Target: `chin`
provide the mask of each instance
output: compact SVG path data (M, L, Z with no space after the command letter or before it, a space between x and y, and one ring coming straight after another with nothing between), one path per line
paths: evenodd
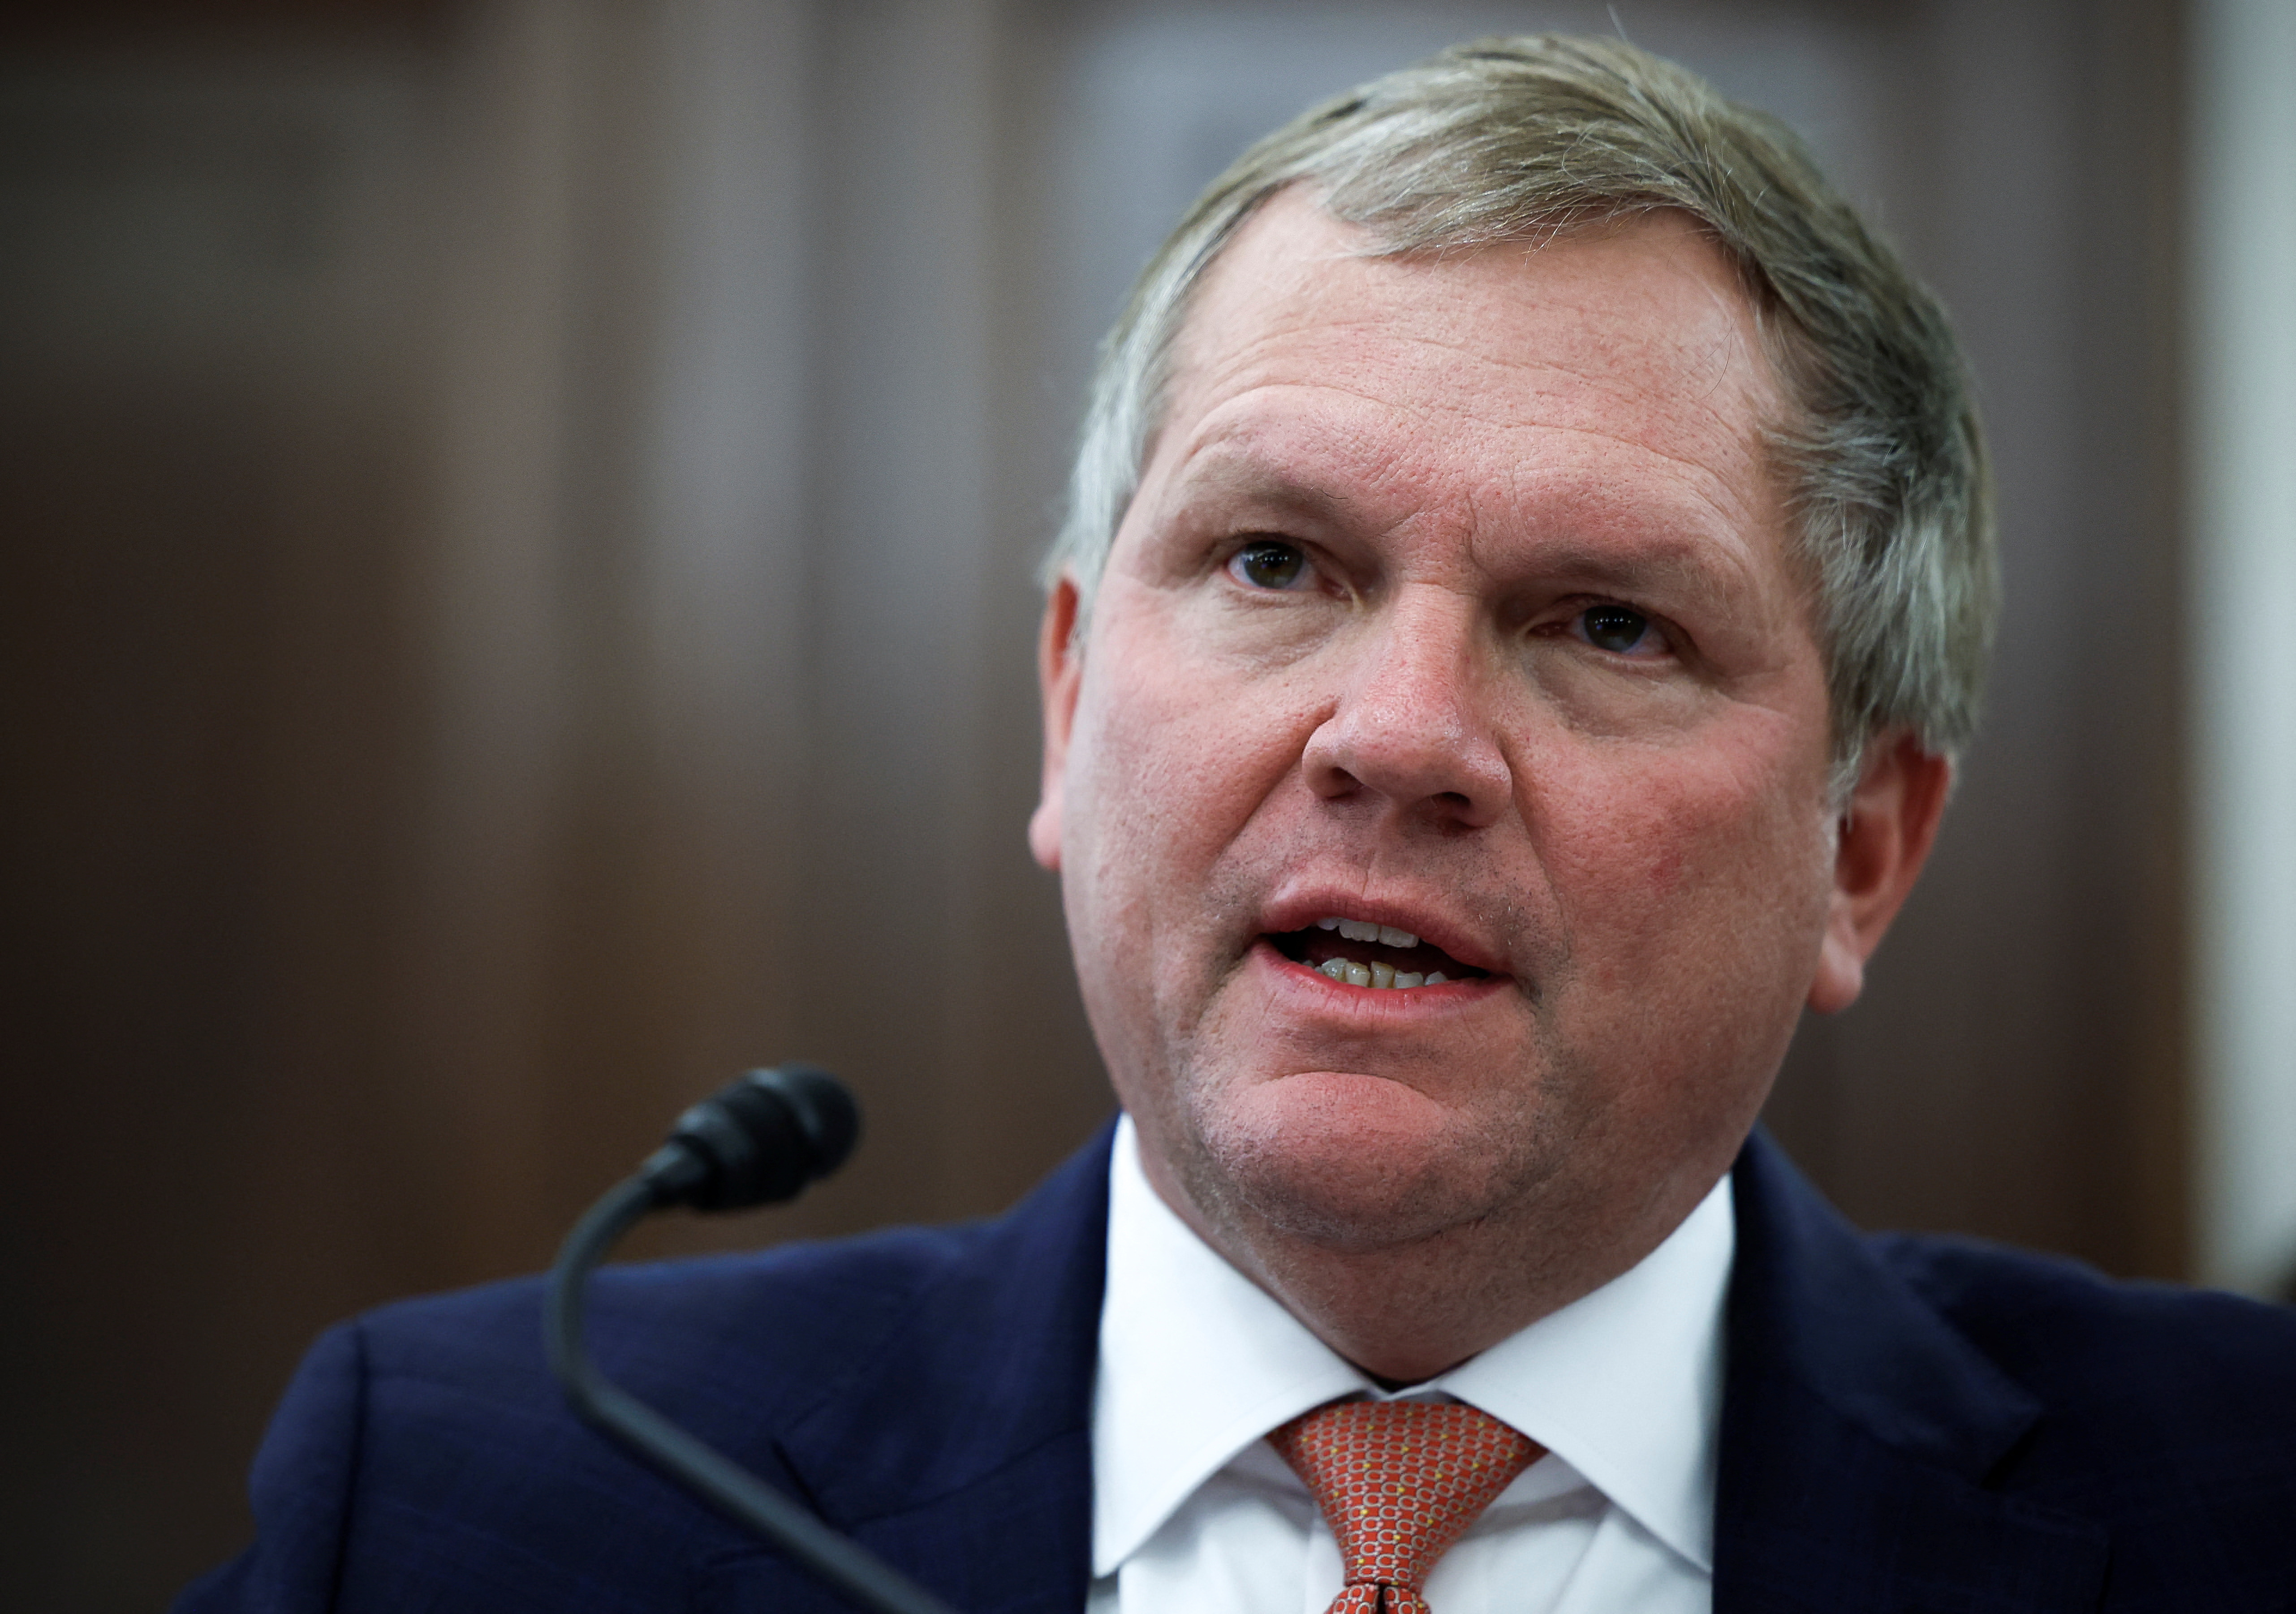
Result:
M1297 1239L1334 1249L1371 1249L1416 1242L1482 1219L1529 1190L1538 1177L1538 1128L1530 1116L1474 1118L1439 1102L1402 1082L1356 1073L1309 1072L1261 1081L1193 1119L1199 1153L1188 1188L1201 1205L1221 1219L1238 1214Z

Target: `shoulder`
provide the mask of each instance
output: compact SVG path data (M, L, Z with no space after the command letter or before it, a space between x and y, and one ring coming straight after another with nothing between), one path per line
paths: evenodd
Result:
M819 1372L865 1360L933 1292L964 1279L994 1231L989 1224L940 1228L906 1228L755 1253L606 1267L592 1279L587 1335L605 1371L641 1394L690 1395L694 1382L738 1373L753 1415L770 1417L778 1405L816 1385ZM473 1408L539 1399L556 1411L554 1384L538 1372L545 1280L537 1275L391 1304L346 1324L370 1389L429 1385L474 1397Z
M258 1544L185 1596L181 1614L428 1606L515 1610L685 1606L696 1574L740 1544L738 1536L577 1421L547 1370L540 1337L544 1281L532 1277L390 1305L333 1328L311 1350L275 1416L250 1479ZM901 1230L750 1255L610 1268L594 1279L589 1334L609 1376L773 1483L791 1482L778 1458L778 1433L884 1345L916 1301L961 1271L986 1229Z
M2270 1598L2284 1593L2291 1565L2287 1520L2296 1516L2296 1310L2217 1292L2112 1280L2080 1264L1958 1240L1893 1237L1873 1240L1874 1252L1967 1342L2038 1403L2040 1415L1990 1475L1993 1485L2112 1527L2116 1585L2140 1607L2139 1589L2154 1588L2161 1606L2177 1606L2177 1587L2218 1586L2240 1607L2236 1593Z
M866 1515L866 1499L901 1488L951 1488L1086 1416L1106 1202L1104 1138L1003 1217L955 1226L901 1229L745 1255L605 1268L591 1281L586 1337L606 1376L726 1455L850 1528ZM545 1280L528 1278L390 1305L332 1329L310 1353L274 1419L252 1476L258 1545L184 1600L184 1610L435 1608L550 1610L689 1607L725 1566L755 1559L747 1538L576 1420L546 1365L542 1332ZM809 1582L781 1600L792 1610L815 1606Z
M2161 1283L2115 1281L2080 1263L1963 1239L1882 1234L1868 1241L1875 1256L2003 1372L2062 1413L2087 1407L2129 1417L2150 1406L2175 1415L2187 1430L2218 1421L2276 1417L2296 1429L2296 1310L2218 1292Z
M1857 1232L1800 1175L1773 1143L1757 1133L1734 1172L1740 1235L1733 1282L1734 1325L1790 1361L1795 1373L1840 1401L1920 1405L1924 1420L1972 1430L1964 1452L1998 1451L1989 1430L2024 1427L2036 1413L2062 1427L2103 1417L2132 1421L2116 1431L2125 1445L2153 1435L2167 1446L2217 1430L2296 1426L2296 1309L2178 1285L2114 1280L2081 1263L1968 1238Z
M1718 1566L1726 1546L1738 1576L1786 1575L1798 1585L1823 1567L1861 1591L1830 1606L1855 1606L1886 1584L1893 1607L1952 1602L1977 1585L2021 1588L2016 1607L2046 1603L2031 1587L2105 1585L2112 1609L2284 1609L2296 1555L2287 1521L2296 1515L2296 1315L2227 1295L2112 1280L2077 1263L1958 1239L1859 1234L1759 1134L1742 1154L1734 1178L1740 1235L1733 1274L1718 1513Z

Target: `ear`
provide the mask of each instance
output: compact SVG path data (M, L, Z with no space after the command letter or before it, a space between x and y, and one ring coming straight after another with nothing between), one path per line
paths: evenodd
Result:
M1040 799L1029 825L1029 844L1037 861L1048 870L1059 870L1063 825L1065 766L1081 676L1082 648L1075 637L1081 597L1072 575L1063 572L1048 595L1040 631L1037 659L1044 731Z
M1815 1011L1831 1014L1849 1006L1861 993L1864 967L1915 884L1931 849L1951 784L1954 765L1948 759L1922 750L1911 734L1878 735L1838 826L1834 882L1818 964L1808 1001Z

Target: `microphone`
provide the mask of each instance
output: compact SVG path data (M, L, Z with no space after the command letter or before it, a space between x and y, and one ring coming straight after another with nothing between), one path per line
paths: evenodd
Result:
M658 1205L682 1203L713 1213L792 1200L809 1182L828 1176L844 1164L858 1137L859 1113L852 1095L834 1076L817 1066L795 1063L752 1071L679 1117L664 1145L641 1167L639 1175L653 1184Z
M553 1266L544 1328L550 1366L583 1420L734 1519L744 1524L875 1614L954 1614L947 1604L744 1470L606 1380L588 1355L583 1338L583 1307L588 1277L619 1238L650 1212L676 1204L710 1213L785 1201L843 1164L858 1137L858 1106L840 1082L819 1067L795 1063L750 1072L678 1118L666 1143L587 1210L567 1237Z

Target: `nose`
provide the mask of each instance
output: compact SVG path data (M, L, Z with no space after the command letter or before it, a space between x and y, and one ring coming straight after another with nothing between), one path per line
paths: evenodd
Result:
M1309 736L1301 761L1309 787L1326 801L1381 798L1389 809L1447 827L1480 829L1496 821L1513 795L1512 771L1489 711L1490 694L1476 646L1476 614L1471 602L1438 590L1439 598L1398 602L1364 631L1341 673L1341 685L1334 710Z

